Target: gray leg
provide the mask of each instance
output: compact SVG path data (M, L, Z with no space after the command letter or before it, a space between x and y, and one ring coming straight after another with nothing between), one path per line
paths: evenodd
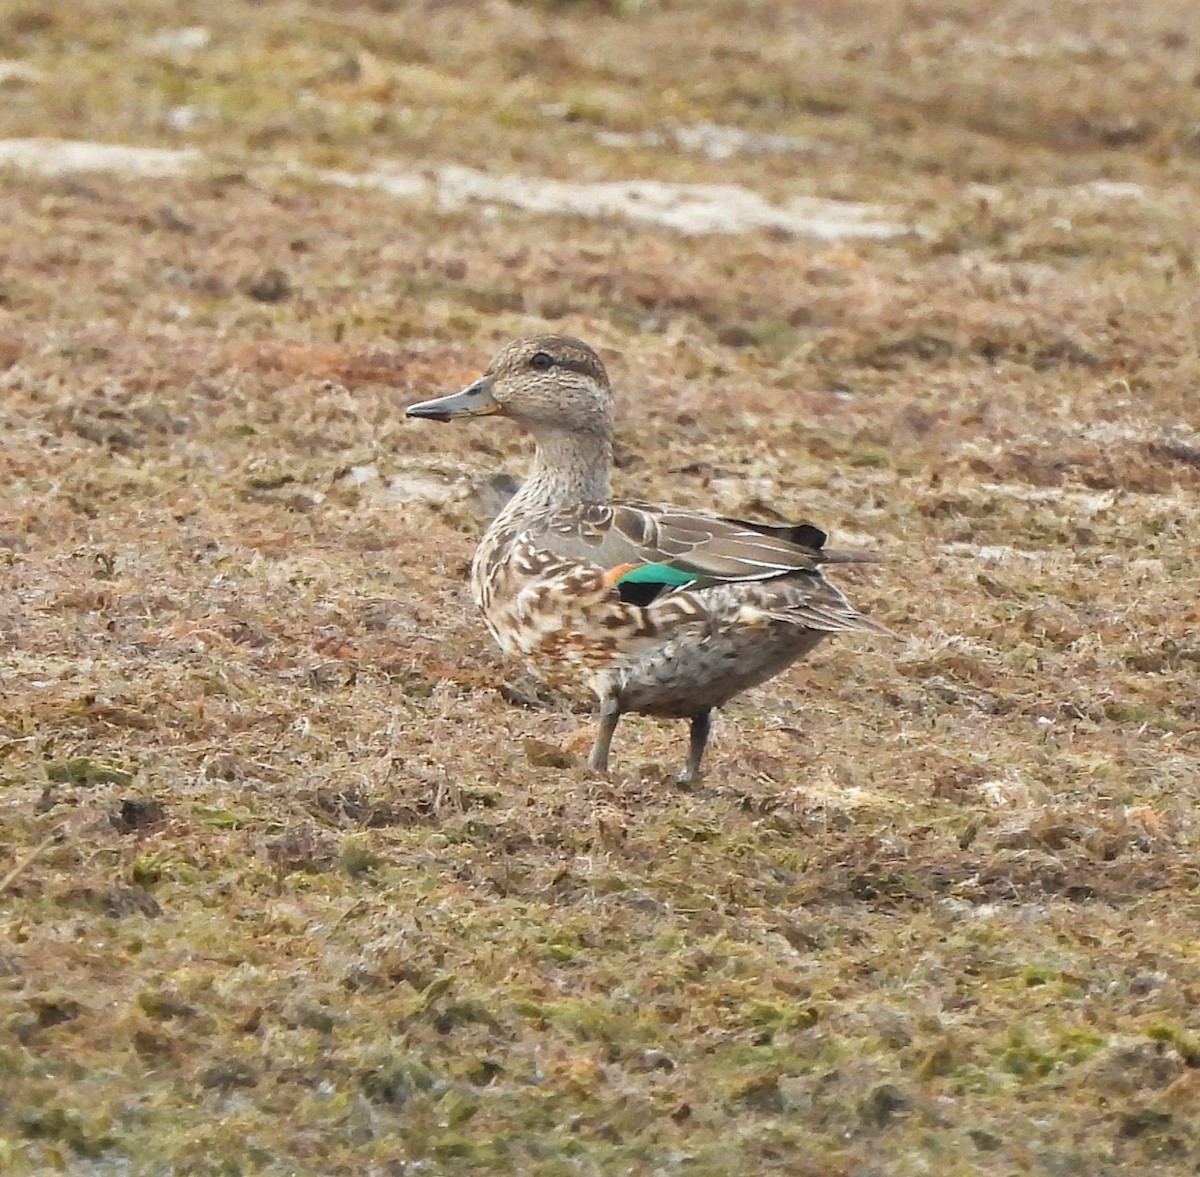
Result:
M689 750L686 766L680 777L681 784L695 785L700 779L700 767L711 728L711 710L706 710L691 717L690 724Z
M600 701L600 722L596 738L588 759L589 768L599 772L607 772L611 741L621 714L620 706L616 698L606 697Z

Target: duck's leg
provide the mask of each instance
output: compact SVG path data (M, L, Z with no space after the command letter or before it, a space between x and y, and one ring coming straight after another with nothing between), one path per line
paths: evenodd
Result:
M679 779L682 784L693 785L700 780L700 767L711 729L711 710L705 710L691 717L690 722L689 749L686 765Z
M588 759L589 768L599 772L607 772L611 741L621 714L620 704L614 696L602 696L600 702L600 722L596 737Z

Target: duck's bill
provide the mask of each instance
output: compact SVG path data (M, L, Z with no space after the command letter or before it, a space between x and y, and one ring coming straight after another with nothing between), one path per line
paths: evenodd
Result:
M410 417L447 421L462 417L489 415L499 412L499 406L493 397L490 377L484 376L457 392L450 395L418 403L407 408L406 415Z

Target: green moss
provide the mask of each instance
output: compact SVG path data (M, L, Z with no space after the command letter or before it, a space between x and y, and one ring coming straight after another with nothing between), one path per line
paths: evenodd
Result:
M78 1156L92 1158L99 1157L112 1146L113 1138L107 1129L106 1117L92 1109L87 1110L54 1102L46 1106L21 1112L17 1119L19 1130L24 1136L32 1140L52 1142L62 1145Z
M346 838L342 844L339 863L342 870L352 878L358 878L372 873L384 864L384 859L360 838Z
M437 1081L436 1072L421 1059L413 1056L382 1050L367 1060L357 1076L358 1084L366 1098L375 1103L402 1107L415 1097L431 1092Z
M54 782L86 787L105 784L131 785L134 780L134 774L114 763L86 756L79 756L60 761L51 761L46 764L45 769L48 779Z
M771 1034L786 1030L804 1030L816 1025L819 1019L819 1012L814 1005L799 1005L783 1002L751 1001L746 1008L744 1016L747 1024Z
M1116 723L1142 725L1164 731L1173 732L1187 726L1180 716L1170 709L1147 701L1133 700L1115 700L1105 704L1104 711L1106 718Z
M197 805L192 808L192 816L203 825L213 829L224 830L240 828L248 824L253 824L253 816L247 811L240 811L206 805Z
M205 879L205 872L196 863L189 861L173 851L160 851L139 855L129 866L129 879L135 886L150 888L164 882L195 884Z

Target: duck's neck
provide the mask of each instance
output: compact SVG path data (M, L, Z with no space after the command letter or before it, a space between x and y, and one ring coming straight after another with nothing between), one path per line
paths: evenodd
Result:
M612 462L611 438L599 433L554 431L536 434L536 449L532 468L520 490L510 502L504 514L514 516L558 510L586 501L606 501L610 496L609 472Z

